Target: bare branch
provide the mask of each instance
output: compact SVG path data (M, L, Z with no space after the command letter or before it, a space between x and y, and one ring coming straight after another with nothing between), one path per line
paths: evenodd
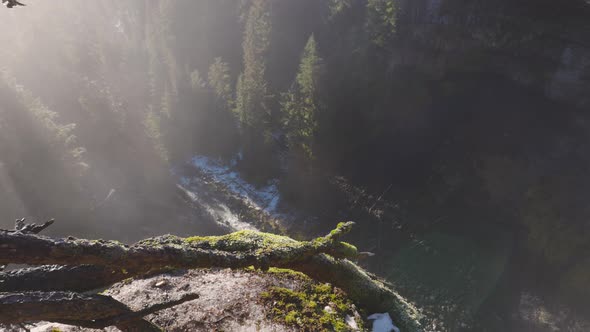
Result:
M15 224L15 229L6 231L7 232L12 233L17 232L31 234L37 234L44 230L53 224L56 220L52 219L46 222L41 225L37 225L36 223L28 224L25 223L26 219L22 218L23 219L16 219Z

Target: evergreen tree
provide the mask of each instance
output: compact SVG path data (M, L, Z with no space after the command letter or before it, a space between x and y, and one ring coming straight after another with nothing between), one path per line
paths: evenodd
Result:
M334 16L339 14L345 10L346 9L350 8L351 4L351 0L329 0L328 3L328 7L330 12L330 16Z
M283 122L290 149L296 153L300 153L309 160L314 159L314 137L318 127L317 116L322 106L320 100L319 87L323 70L322 59L318 56L317 44L313 35L309 37L302 55L298 71L292 89L287 93L283 94L282 106Z
M367 27L373 42L378 46L383 47L391 40L396 30L396 5L395 0L368 0L367 4L368 18Z
M214 62L209 68L208 77L209 85L213 90L218 100L219 101L224 104L225 107L230 108L233 102L232 98L233 92L231 81L231 77L230 72L229 65L225 62L219 57L217 57Z
M239 77L236 92L236 103L234 111L239 121L242 136L244 161L248 168L262 174L266 172L262 169L268 166L269 146L268 141L271 129L270 118L271 112L269 104L271 98L266 77L266 71L270 41L271 26L270 7L270 0L254 0L250 6L245 26L243 45L243 71Z
M236 107L235 111L239 118L242 125L253 127L257 129L266 129L270 112L268 108L268 86L265 75L266 69L266 58L269 46L271 27L270 13L268 9L269 5L269 0L254 0L249 10L245 29L243 45L243 53L244 69L238 81Z

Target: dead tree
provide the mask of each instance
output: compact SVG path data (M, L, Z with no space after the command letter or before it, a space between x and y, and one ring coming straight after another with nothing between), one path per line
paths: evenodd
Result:
M129 246L115 241L76 239L72 237L56 239L20 232L0 231L0 264L58 265L52 267L44 266L6 274L0 276L0 283L7 282L0 289L7 298L0 297L0 323L12 323L41 320L64 322L69 321L81 326L88 326L89 315L75 319L50 308L54 305L47 296L64 292L78 296L78 292L98 287L105 287L124 279L173 268L179 269L194 268L243 268L252 266L265 270L271 267L286 268L302 272L316 280L330 283L344 290L352 300L361 307L373 312L389 312L402 331L421 331L420 316L417 309L380 281L374 278L351 261L359 256L355 247L339 240L343 235L350 231L354 223L341 223L328 235L309 241L297 241L287 237L252 231L242 231L222 236L217 236L182 238L169 235L147 239ZM22 310L18 316L8 314L4 308L12 302L16 293L25 290L25 296L32 296L28 301L41 308L48 308L49 315L27 316L27 310ZM135 317L135 325L140 314L108 312L108 317L94 317L90 321L100 321L104 324L114 322L117 316ZM85 298L71 297L91 307L94 302L99 309L106 299L93 297ZM86 278L93 281L86 286L77 281ZM43 280L42 293L34 286ZM63 277L73 279L68 282L61 281ZM34 310L36 314L44 310Z

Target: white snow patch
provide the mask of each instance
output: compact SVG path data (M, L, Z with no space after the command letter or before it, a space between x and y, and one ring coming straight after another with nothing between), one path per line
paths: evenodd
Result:
M390 331L400 332L399 328L394 325L392 319L388 313L376 313L366 317L370 320L374 320L373 325L372 331L375 332L392 332Z
M213 177L215 181L223 184L236 195L239 195L255 207L263 210L270 214L276 213L278 205L280 201L280 196L277 185L279 180L272 180L265 186L257 188L240 177L239 173L211 158L204 156L197 156L192 158L192 164L206 174ZM231 165L235 165L234 161Z
M350 328L355 331L358 331L359 329L356 321L353 316L348 315L345 317L345 321Z

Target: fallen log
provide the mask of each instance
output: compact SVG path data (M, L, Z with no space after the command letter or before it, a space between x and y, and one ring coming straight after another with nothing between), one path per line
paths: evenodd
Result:
M190 294L180 299L155 305L137 312L133 312L126 306L110 297L96 294L86 295L69 292L25 292L23 293L0 293L0 321L4 324L16 324L23 323L23 317L28 321L48 321L96 329L100 329L110 326L115 326L123 331L162 331L159 327L141 318L150 314L198 298L197 294Z
M72 266L50 265L30 267L4 272L0 272L0 292L44 291L67 291L84 292L92 290L104 288L117 282L129 277L124 271L119 270L115 270L100 266L88 265Z
M121 272L120 278L133 276L171 268L241 268L253 266L263 269L270 267L286 268L300 271L319 281L329 282L344 290L359 306L373 311L390 313L399 327L404 331L420 331L419 313L413 306L384 284L372 277L348 259L354 259L359 255L355 247L339 240L343 235L350 231L354 223L339 223L336 229L326 236L309 241L297 241L287 237L251 231L242 231L222 236L196 237L184 238L169 235L147 239L130 246L114 241L76 239L71 237L63 239L53 239L36 235L0 231L0 264L11 263L41 265L48 264L71 265L94 265Z
M341 223L338 228L325 237L309 241L300 242L286 237L252 231L242 231L221 236L181 238L169 235L147 239L130 246L114 241L77 239L72 237L64 239L54 239L35 235L0 231L0 264L19 264L42 265L48 264L71 265L96 265L126 270L133 274L143 273L164 267L191 268L223 267L236 268L252 266L263 268L270 266L282 267L300 261L304 261L319 253L325 253L337 258L354 258L357 254L356 248L343 242L337 241L339 237L349 231L353 223Z

